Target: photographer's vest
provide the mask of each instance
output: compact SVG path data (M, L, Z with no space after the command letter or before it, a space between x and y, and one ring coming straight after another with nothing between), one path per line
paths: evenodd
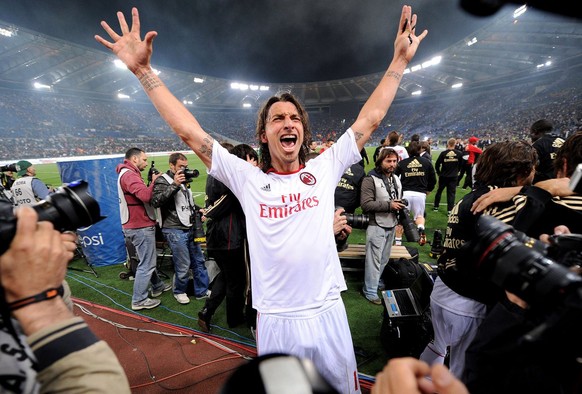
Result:
M121 186L121 182L120 182L122 175L126 173L130 169L126 168L122 168L120 172L118 178L117 185L118 193L121 224L126 224L129 220L129 210L127 202L124 195L125 194ZM153 207L148 203L141 203L144 207L148 217L152 220L156 220L155 211Z
M394 187L393 195L391 195L384 180L373 175L371 176L375 185L375 196L377 201L390 201L396 198L397 199L401 197L401 184L399 178L393 175L391 175ZM375 212L374 214L376 223L380 226L386 228L391 228L398 224L398 220L395 213L385 212Z
M174 198L175 208L177 215L180 221L183 225L187 227L191 227L191 216L194 212L194 204L192 198L191 191L182 184L179 191L174 194ZM160 227L163 227L162 222L162 218L161 209L157 207L156 212L157 216ZM169 185L173 183L173 179L166 173L162 175ZM187 194L188 198L185 198Z
M29 205L33 205L40 201L35 194L32 187L32 182L35 178L31 176L26 176L16 180L13 184L11 188L12 195L16 206Z

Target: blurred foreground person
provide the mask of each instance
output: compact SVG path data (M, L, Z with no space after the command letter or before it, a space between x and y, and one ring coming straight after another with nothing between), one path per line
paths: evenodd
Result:
M0 360L0 392L23 393L67 393L80 392L103 393L130 393L130 388L125 374L116 356L108 345L96 337L81 317L76 317L64 300L68 295L63 286L68 262L72 259L76 244L76 235L72 233L58 233L50 222L37 222L38 218L36 211L28 207L22 207L16 211L16 233L7 251L0 256L0 282L3 294L0 304L2 311L0 322L1 355Z

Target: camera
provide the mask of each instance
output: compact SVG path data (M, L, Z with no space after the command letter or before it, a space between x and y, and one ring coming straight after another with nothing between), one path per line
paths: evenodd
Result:
M185 182L191 182L193 179L198 177L199 175L199 171L196 169L190 169L186 167L182 171L185 176L186 180Z
M420 238L417 226L411 218L410 211L406 207L408 204L408 199L403 199L399 200L395 200L406 206L397 212L398 222L402 225L407 242L418 242Z
M529 237L492 216L484 215L477 220L477 238L463 246L462 252L468 254L476 263L477 274L498 286L516 295L528 303L534 318L543 322L528 334L525 339L534 340L538 338L549 328L564 324L577 323L579 329L582 324L582 277L571 270L570 267L582 266L582 234L572 234L551 236L549 245Z
M365 214L361 214L345 213L344 211L343 215L346 217L347 223L347 224L353 228L360 229L366 229L369 223L369 216Z
M53 224L55 229L62 232L67 231L73 231L81 227L89 226L103 219L100 215L100 208L97 202L87 192L88 182L80 180L59 187L56 192L31 207L37 212L39 221L49 221ZM16 232L16 220L12 203L0 200L0 254L3 254L8 248Z
M150 168L148 171L147 179L148 183L148 187L151 183L153 178L153 175L156 175L160 173L160 171L156 168L154 167L155 163L153 160L152 160Z
M195 209L190 218L190 221L192 225L193 237L195 242L201 243L206 242L206 238L204 229L203 224L201 211L200 213L199 209L196 205Z
M20 169L18 165L16 164L7 164L9 165L4 165L0 166L0 172L5 172L9 171L14 172L18 172Z

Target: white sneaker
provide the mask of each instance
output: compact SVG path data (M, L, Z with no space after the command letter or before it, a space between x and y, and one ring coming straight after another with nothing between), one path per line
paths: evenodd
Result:
M131 306L132 310L152 309L160 305L161 301L158 299L153 299L147 298L138 304L131 303L133 304Z
M210 290L206 290L208 291L204 294L200 296L196 296L196 299L199 300L200 300L210 297L211 293L211 291Z
M186 293L181 293L179 294L174 294L174 296L178 303L183 304L187 304L191 301L190 300Z

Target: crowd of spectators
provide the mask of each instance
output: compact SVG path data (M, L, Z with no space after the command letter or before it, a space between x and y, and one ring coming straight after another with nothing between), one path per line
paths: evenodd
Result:
M119 101L1 88L3 99L0 103L0 160L6 161L20 159L112 154L121 154L132 144L150 152L184 150L185 146L170 130L150 103L130 102L120 106ZM521 82L469 91L458 91L427 98L409 98L397 100L391 108L386 119L369 143L374 146L393 129L407 137L413 134L430 137L443 148L447 138L477 136L483 143L528 138L528 128L536 119L545 118L554 122L556 133L564 137L582 127L582 97L577 87L582 86L582 76L573 71L559 77L531 78ZM226 139L251 145L255 144L255 110L212 111L193 109L202 125L218 139ZM354 118L334 113L333 106L330 111L310 113L315 140L325 141L329 138L337 140Z

